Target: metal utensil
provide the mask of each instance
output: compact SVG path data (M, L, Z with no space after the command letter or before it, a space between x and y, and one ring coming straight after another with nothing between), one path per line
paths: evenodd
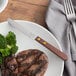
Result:
M71 0L64 0L64 8L67 19L72 23L75 35L76 38L76 25L75 20L76 18L74 8Z
M47 48L52 52L61 58L61 59L66 60L67 60L67 55L62 52L58 49L52 45L50 44L46 41L40 37L36 35L32 34L34 33L28 32L30 31L22 27L17 26L20 25L13 20L12 19L8 19L8 23L13 27L17 29L32 39L36 40L38 42Z

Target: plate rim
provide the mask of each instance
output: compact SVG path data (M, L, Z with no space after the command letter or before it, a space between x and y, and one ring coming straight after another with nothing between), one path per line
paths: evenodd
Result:
M5 0L4 3L0 8L0 13L5 9L8 3L8 0Z

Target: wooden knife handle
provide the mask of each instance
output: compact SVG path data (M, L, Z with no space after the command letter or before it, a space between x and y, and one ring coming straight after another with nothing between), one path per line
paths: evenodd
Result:
M58 56L62 59L65 60L69 59L68 58L66 54L62 52L58 49L44 40L42 38L38 37L37 36L35 40L47 48L52 52Z

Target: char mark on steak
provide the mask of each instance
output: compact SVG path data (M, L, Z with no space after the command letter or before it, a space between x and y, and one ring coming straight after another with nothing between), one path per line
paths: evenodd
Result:
M24 51L20 52L17 56L17 61L19 64L19 72L22 74L19 76L25 76L23 75L30 76L42 76L45 72L47 68L48 64L48 59L46 55L41 51L36 49L31 49ZM25 56L25 57L24 58L24 56Z
M15 57L13 56L9 56L10 57L6 57L4 60L4 64L3 62L1 69L2 73L2 76L17 76L18 72L18 64Z

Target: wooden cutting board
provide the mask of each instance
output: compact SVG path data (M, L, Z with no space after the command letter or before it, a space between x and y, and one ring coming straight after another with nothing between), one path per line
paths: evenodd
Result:
M0 14L0 22L6 21L8 17L9 18L10 16L10 18L20 20L26 20L30 21L35 22L45 27L46 27L45 20L46 11L48 6L48 0L9 0L9 2L5 10L1 13Z

